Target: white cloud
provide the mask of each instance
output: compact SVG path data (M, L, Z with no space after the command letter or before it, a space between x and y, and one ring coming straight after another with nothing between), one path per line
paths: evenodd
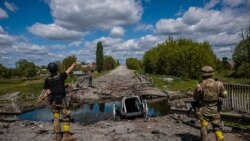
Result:
M214 7L215 6L220 3L220 0L209 0L211 1L205 4L205 9L209 9Z
M150 35L146 35L146 36L139 38L135 39L123 40L119 38L103 37L94 40L90 42L91 41L86 41L84 44L85 47L77 51L70 52L73 54L77 54L76 55L78 59L86 61L87 60L91 62L91 61L95 61L95 53L97 42L101 41L104 49L104 54L106 55L110 55L117 59L118 59L123 63L125 62L126 58L131 57L135 57L141 59L143 56L145 51L146 51L150 48L155 47L159 42L160 44L163 40L164 42L164 37L162 38L159 36Z
M17 39L13 36L8 35L4 30L0 24L0 48L3 46L9 46L13 44L16 40Z
M153 31L154 27L153 29L153 25L149 24L138 24L135 28L134 30L137 31L143 30L146 31Z
M8 18L8 14L1 8L0 9L0 19L3 19Z
M56 40L73 40L81 38L81 36L85 33L69 30L68 30L55 24L50 24L46 25L46 24L37 23L28 28L29 32L30 32L35 35L40 36L44 38L46 38Z
M249 0L223 0L223 4L224 4L231 7L236 7L240 5L244 5L248 4L249 6L250 2Z
M239 30L244 27L248 23L250 13L247 6L239 8L235 8L223 7L219 10L209 9L216 5L218 1L211 1L204 7L206 8L190 7L182 16L175 19L163 19L159 20L156 24L156 33L160 35L164 35L166 36L170 35L174 36L178 38L179 37L190 38L197 41L209 41L211 45L215 48L222 47L226 47L231 48L237 44L240 40L240 37L238 35ZM216 52L218 49L214 52L220 57L224 57L222 55L227 55L231 52L226 53Z
M14 3L10 3L6 1L5 0L4 4L7 9L13 12L17 10L18 10L18 8Z
M96 0L58 0L51 0L49 5L50 5L52 16L54 17L55 23L61 26L69 29L73 29L78 31L84 31L92 29L110 29L115 26L125 25L138 22L140 20L142 13L142 7L139 1L135 0L106 0L101 2Z
M115 26L117 27L113 27L111 30L110 35L113 37L120 37L124 35L125 31L122 27L121 27Z

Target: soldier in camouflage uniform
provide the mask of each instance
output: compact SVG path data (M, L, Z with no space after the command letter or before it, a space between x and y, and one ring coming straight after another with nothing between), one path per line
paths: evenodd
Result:
M50 72L50 76L49 77L45 79L44 85L44 89L47 93L47 96L49 96L51 100L50 102L51 104L53 115L54 120L53 125L56 135L56 136L55 140L60 141L62 140L61 127L60 118L60 114L62 115L62 119L63 121L62 125L63 133L63 138L66 140L75 140L75 138L71 136L70 131L70 112L64 103L65 101L66 92L65 91L65 80L67 79L67 75L73 70L76 64L75 63L70 66L64 73L58 74L57 75L58 68L56 64L54 63L49 63L47 68Z
M212 67L208 66L204 66L201 70L203 79L197 86L194 93L194 99L199 102L199 106L196 111L197 118L200 120L201 128L201 140L203 141L207 141L207 134L208 136L207 127L210 121L215 132L216 140L219 141L223 141L224 136L223 135L221 128L222 128L220 114L219 114L217 105L220 97L224 99L227 95L227 92L224 87L222 83L213 79L212 80L213 73L214 71Z

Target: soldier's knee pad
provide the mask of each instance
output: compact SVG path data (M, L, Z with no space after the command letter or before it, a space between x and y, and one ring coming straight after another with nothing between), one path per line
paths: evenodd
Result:
M60 117L60 113L54 113L53 115L54 119L59 119Z
M217 141L222 141L224 138L224 136L221 130L217 130L216 129L215 134Z
M70 132L70 123L68 122L64 122L63 125L63 131L66 132Z
M208 125L208 121L206 120L201 120L200 123L201 127L207 127Z

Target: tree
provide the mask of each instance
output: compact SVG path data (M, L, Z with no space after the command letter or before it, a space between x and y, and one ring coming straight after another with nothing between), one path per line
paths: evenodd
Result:
M242 39L238 44L235 49L233 54L233 58L235 62L235 70L234 75L240 77L245 77L249 78L249 82L250 80L250 21L246 28L241 31L241 37Z
M5 74L7 70L7 68L1 64L0 65L0 77L4 77Z
M62 65L63 67L62 66L64 72L67 68L68 68L74 63L75 63L77 59L75 55L69 55L71 56L67 56L67 57L63 59Z
M199 78L200 76L200 71L201 67L205 65L209 65L213 67L216 67L217 61L216 57L212 50L212 48L209 44L208 42L198 43L200 42L195 42L189 39L182 39L174 40L170 38L163 43L156 46L158 47L153 48L146 52L143 58L144 71L147 73L159 74L170 75L187 78Z
M137 70L141 68L141 63L142 65L141 61L135 58L127 58L126 61L126 66L130 69Z
M36 75L37 71L36 67L33 62L29 62L28 60L24 59L20 59L20 60L16 62L16 69L20 72L21 76L23 76L27 77L28 81L31 77L34 77Z
M119 59L117 59L117 63L116 63L118 67L120 64Z
M109 70L113 69L117 66L116 61L112 56L104 56L103 65L103 69L105 70Z
M98 42L97 44L96 55L96 66L97 70L99 73L102 72L103 68L103 63L104 59L102 42Z

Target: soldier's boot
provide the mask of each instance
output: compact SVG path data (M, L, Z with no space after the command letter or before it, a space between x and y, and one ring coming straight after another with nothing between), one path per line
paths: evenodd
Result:
M63 134L63 137L64 141L76 141L77 139L73 136L70 134L72 133L66 132Z
M53 126L56 133L60 133L61 131L60 119L58 118L60 118L60 114L58 113L54 113L53 116L54 117Z
M56 133L55 141L56 140L57 141L61 141L62 140L62 136L61 133Z
M64 141L74 141L77 139L71 135L70 130L70 126L69 119L64 119L63 128L63 133L64 131L63 137Z
M216 130L215 132L216 140L219 141L223 141L224 137L224 136L221 130Z
M200 121L201 127L201 141L207 141L208 132L207 131L208 121L204 120L202 120Z

